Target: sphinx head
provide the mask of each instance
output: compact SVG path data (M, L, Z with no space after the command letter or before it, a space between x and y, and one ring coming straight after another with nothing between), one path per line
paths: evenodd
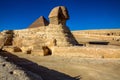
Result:
M49 15L50 24L54 24L59 25L59 24L66 25L66 20L70 19L69 18L69 15L66 7L62 6L58 6L58 7L53 8Z

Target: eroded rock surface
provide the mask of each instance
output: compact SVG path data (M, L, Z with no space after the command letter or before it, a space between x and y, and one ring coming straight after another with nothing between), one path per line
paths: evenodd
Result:
M38 76L31 72L21 68L12 63L5 60L6 59L8 58L6 57L4 57L0 56L0 80L41 80L43 79L39 76Z
M58 7L53 8L49 15L50 23L53 24L57 25L60 24L65 25L66 24L66 20L70 19L69 18L69 15L66 7L62 6L58 6Z

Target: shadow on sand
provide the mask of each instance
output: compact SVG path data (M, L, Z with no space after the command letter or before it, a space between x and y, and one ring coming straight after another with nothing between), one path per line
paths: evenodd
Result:
M47 68L37 64L31 61L24 58L21 58L17 56L12 54L12 53L5 51L1 51L0 54L0 56L7 57L7 59L6 60L13 63L18 66L23 68L24 69L32 72L42 77L43 80L80 80L80 76L72 77L70 77L70 76L60 72L50 69Z

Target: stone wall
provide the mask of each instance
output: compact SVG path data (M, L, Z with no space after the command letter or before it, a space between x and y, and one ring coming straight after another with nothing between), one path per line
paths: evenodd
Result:
M120 42L120 29L114 29L112 30L88 30L74 31L72 32L78 42L80 43L84 42L83 43L85 42L94 41L103 41L110 42L110 44L116 43L118 46Z
M5 37L4 36L1 32L0 35L0 50L4 44Z
M73 33L82 34L90 34L101 35L114 36L120 36L120 29L105 29L101 30L85 30L73 31Z
M58 25L50 24L49 26L45 26L37 28L32 28L21 30L16 30L14 31L13 46L15 46L19 47L23 49L26 48L24 49L29 49L29 48L33 50L39 49L40 51L42 48L42 46L46 46L50 47L55 46L60 46L60 47L64 46L62 47L67 46L72 46L77 44L77 41L75 40L68 27L62 25Z
M7 46L12 45L13 37L14 34L12 30L6 30L2 32L1 31L0 35L2 39L3 37L4 41L2 41L6 47Z
M85 58L83 57L88 58L120 58L120 48L115 49L117 48L102 48L88 47L73 46L71 47L53 47L52 50L52 55L57 56L73 57L80 57Z
M2 40L6 37L6 38L10 40L8 41L7 39L7 43L11 43L11 45L6 45L4 46L9 46L17 47L21 49L22 49L22 51L32 50L34 53L34 51L38 51L42 50L42 47L45 46L51 47L56 46L62 47L69 46L77 45L77 42L67 26L63 25L59 24L61 25L50 24L47 26L43 26L36 28L31 28L19 30L15 30L11 32L13 33L9 34L9 35L13 36L9 39L9 37L10 36L5 36L8 35L8 32L7 34L5 30L3 33L4 35L1 35L5 37L3 38L1 36L1 40ZM9 47L11 48L13 47Z
M35 28L20 30L16 30L14 31L13 46L15 46L19 47L23 49L33 49L31 50L36 49L38 48L41 49L41 47L45 45L46 35L45 33L46 27L42 26L44 27Z

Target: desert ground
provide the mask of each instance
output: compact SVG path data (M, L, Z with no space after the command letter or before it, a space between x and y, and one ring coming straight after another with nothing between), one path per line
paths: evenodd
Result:
M39 76L44 80L120 80L120 75L119 77L120 71L120 59L111 59L109 58L105 59L99 58L101 59L89 58L72 57L68 57L52 56L40 56L28 54L20 53L14 53L2 52L4 53L0 55L3 56L8 59L8 61L13 63L18 66L24 69L33 73L38 76ZM12 79L9 79L14 76L12 76L9 72L9 76L10 78L8 79L2 79L1 77L1 80L28 80L28 79L21 79L22 76L18 76L17 79L16 78ZM37 79L33 78L35 79L29 79L31 80L39 80L41 79ZM4 76L8 76L8 75L4 75ZM30 78L29 75L28 77ZM13 75L15 75L14 73Z

